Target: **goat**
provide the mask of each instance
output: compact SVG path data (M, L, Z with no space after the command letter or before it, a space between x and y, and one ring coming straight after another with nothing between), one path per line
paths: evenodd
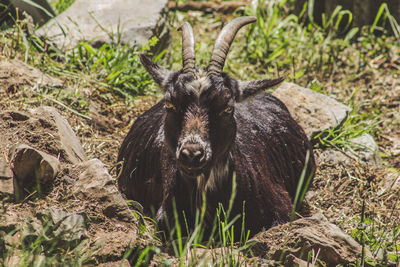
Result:
M232 192L233 177L236 177L236 194L231 215L238 215L245 209L245 226L253 234L277 224L287 222L293 207L292 203L303 168L306 168L306 178L313 175L315 164L312 148L302 128L294 121L285 105L275 97L263 91L282 82L283 78L248 81L242 81L232 78L223 72L224 63L230 46L239 29L245 25L257 20L253 17L241 17L233 20L224 27L217 38L208 67L204 70L195 67L195 43L192 27L186 22L181 26L182 38L182 70L175 72L164 69L144 55L140 55L141 62L147 71L165 94L164 98L143 114L136 120L123 142L117 159L123 163L118 185L127 198L140 202L147 213L152 209L157 212L157 221L174 220L173 208L177 209L178 213L184 212L189 228L194 226L196 213L202 206L204 195L206 205L205 220L207 224L212 224L218 205L222 204L227 210ZM306 163L306 153L310 155Z

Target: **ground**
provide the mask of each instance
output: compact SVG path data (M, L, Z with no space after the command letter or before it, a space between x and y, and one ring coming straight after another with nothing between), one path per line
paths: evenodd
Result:
M371 164L363 162L352 155L347 146L340 146L331 139L314 140L314 151L317 157L318 167L317 172L306 199L306 206L299 216L310 215L321 212L333 223L360 242L366 242L378 261L385 260L387 249L390 259L399 262L399 256L397 251L400 247L400 211L399 207L400 189L399 173L400 165L400 46L392 45L384 54L371 57L356 68L354 62L360 58L350 56L360 43L355 42L352 49L343 49L332 71L310 71L295 79L293 70L282 68L289 80L309 87L316 83L321 85L320 91L352 107L354 111L348 123L341 128L343 132L349 131L351 137L351 127L359 125L372 128L367 131L372 134L379 147L381 164ZM112 175L116 177L115 168L118 150L124 137L136 118L158 101L163 96L159 93L125 98L117 94L93 78L95 71L83 72L69 76L55 75L62 83L57 87L36 88L33 82L12 72L0 74L0 110L24 110L43 105L54 106L65 116L80 140L89 159L98 158L104 163ZM198 62L206 64L218 28L231 16L217 15L217 18L197 12L177 13L177 18L172 26L176 28L179 23L187 18L195 28L197 42L203 42L196 47L203 52L198 57ZM278 68L259 61L253 63L248 60L241 61L242 65L231 63L225 69L235 77L243 79L262 76L269 67ZM24 52L15 48L14 40L16 32L3 35L3 43L0 47L2 52L0 58L1 62L14 58L24 61ZM179 68L179 45L174 45L172 52L166 54L165 62L175 69ZM340 150L343 160L336 162L331 162L321 155L328 150ZM34 57L28 63L54 75L55 71L49 71L43 62L50 59ZM236 42L228 61L234 61L240 57L241 42ZM179 34L173 30L172 43L179 44ZM239 40L243 40L244 33L239 33ZM253 75L243 74L247 71L252 71ZM0 143L0 152L6 150ZM58 67L63 68L63 62Z

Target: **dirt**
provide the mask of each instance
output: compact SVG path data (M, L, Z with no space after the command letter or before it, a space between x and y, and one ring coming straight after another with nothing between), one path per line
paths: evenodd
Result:
M72 186L83 171L70 162L61 148L59 135L55 124L44 117L35 117L28 109L46 105L53 105L69 122L83 145L85 152L89 158L99 158L111 169L116 163L118 149L124 135L138 114L149 108L155 101L155 97L143 97L125 105L120 103L112 105L94 93L94 97L90 99L94 107L89 114L91 120L86 119L50 101L43 101L33 89L35 77L29 75L19 75L17 69L1 72L1 66L7 65L0 61L0 67L1 81L6 82L1 84L0 99L0 152L1 160L10 163L8 153L11 146L16 143L24 143L59 158L62 165L61 171L54 181L53 188L49 194L38 198L33 193L20 203L14 203L14 199L11 195L0 200L0 212L1 216L0 231L0 236L30 224L40 225L40 214L45 213L51 208L65 211L71 214L83 214L86 219L87 230L84 239L91 240L90 246L95 249L95 264L120 260L128 249L144 248L147 244L158 243L152 236L152 227L143 232L138 230L137 222L123 220L114 213L114 208L121 208L116 206L109 207L104 199L112 195L99 192L92 192L90 196L83 195L79 197L72 191ZM10 237L5 235L6 243L18 246L21 235L14 235ZM99 189L110 188L116 192L115 181ZM70 90L63 87L56 89L50 90ZM47 85L41 85L43 90L48 89ZM21 65L24 69L19 72L26 71L25 66ZM126 205L121 197L121 203ZM8 88L15 88L11 92ZM126 211L132 216L132 212ZM14 260L19 257L15 255Z

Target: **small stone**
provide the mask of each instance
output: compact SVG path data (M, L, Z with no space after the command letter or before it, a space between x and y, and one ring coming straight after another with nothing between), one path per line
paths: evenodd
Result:
M21 200L28 193L30 193L38 189L37 186L46 187L53 181L60 169L59 162L56 158L44 152L35 149L29 146L22 144L16 144L9 150L9 157L11 160L11 167L14 174L14 188L17 201Z
M371 135L365 133L359 137L348 140L356 146L355 150L359 159L367 163L378 165L382 162L379 156L379 148L378 146Z
M310 140L318 133L328 129L338 127L346 118L351 109L343 104L337 101L332 98L309 89L290 83L284 82L273 93L273 95L279 98L286 105L294 119L301 125Z
M336 165L342 163L347 164L351 162L351 159L343 153L337 150L329 149L322 151L318 156L318 160L319 164L325 164Z
M384 176L382 183L383 183L380 187L379 185L380 190L378 192L378 196L381 196L386 193L391 192L398 192L400 189L400 173L398 172L390 172Z

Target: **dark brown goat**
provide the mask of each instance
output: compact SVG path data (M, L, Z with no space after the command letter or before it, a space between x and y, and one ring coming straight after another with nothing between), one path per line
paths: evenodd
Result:
M189 23L182 24L182 49L183 69L176 72L165 70L145 56L141 56L142 63L154 80L165 93L165 98L139 117L124 140L119 152L118 161L124 161L118 187L129 198L140 202L148 213L153 208L157 213L157 220L173 219L173 202L175 201L178 213L184 212L189 227L193 227L196 211L201 207L204 194L206 198L206 223L211 225L220 202L227 210L232 188L234 173L236 173L237 192L232 211L234 215L240 214L245 206L245 227L254 234L264 228L268 228L275 224L288 222L298 182L306 162L307 150L310 154L307 167L306 178L313 174L315 164L311 146L302 128L295 122L282 102L273 96L262 91L282 82L282 78L272 80L240 81L230 77L222 71L229 48L238 30L243 26L256 20L252 17L242 17L234 20L224 27L217 39L209 65L205 71L195 68L195 56L193 31Z

